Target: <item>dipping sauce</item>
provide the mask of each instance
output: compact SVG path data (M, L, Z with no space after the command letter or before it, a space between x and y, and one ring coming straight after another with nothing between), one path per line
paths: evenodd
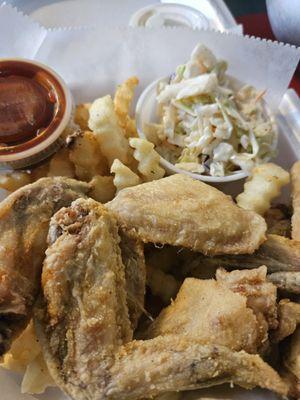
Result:
M0 60L0 166L7 165L17 168L28 166L40 161L55 152L61 144L60 135L69 122L72 108L71 96L66 86L58 75L47 67L34 61L16 59L12 60Z

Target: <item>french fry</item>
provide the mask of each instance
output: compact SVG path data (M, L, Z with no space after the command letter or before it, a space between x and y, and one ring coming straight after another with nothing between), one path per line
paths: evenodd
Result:
M21 187L31 183L31 177L29 173L25 171L12 171L12 172L0 174L0 188L6 190L10 192L12 192L20 188Z
M134 95L135 89L139 82L138 78L134 76L127 79L125 82L118 86L114 98L114 106L117 117L118 117L118 121L120 125L124 130L127 138L132 137L136 137L137 135L136 131L135 120L129 116L130 112L130 108Z
M91 106L91 103L84 103L76 106L75 111L74 119L75 123L79 125L82 130L84 131L88 130L89 110Z
M46 177L48 176L50 163L48 162L45 163L32 169L31 172L31 181L34 182L41 178Z
M111 96L107 95L94 101L90 109L89 127L94 133L103 154L106 158L110 168L116 158L126 165L130 164L132 158L131 153L132 153L127 139L126 138L123 130L119 124Z
M160 157L158 153L154 149L154 145L145 139L137 138L130 138L129 141L130 145L134 150L133 156L138 162L138 170L142 175L145 181L150 181L162 178L165 173L164 169L160 167L159 162L160 164Z
M49 164L49 170L47 175L48 177L63 176L72 178L75 177L75 169L73 164L69 158L69 152L67 148L62 148L56 153L54 155L51 160Z
M237 196L236 200L238 205L242 208L254 211L261 215L262 215L271 207L271 201L279 195L282 187L289 183L289 173L279 166L272 163L267 163L258 166L253 169L252 174L247 180L244 186L244 191Z
M94 176L99 175L103 175L103 176L108 174L108 169L107 162L100 149L97 139L93 133L89 131L85 131L79 136L75 140L69 153L69 157L72 163L74 164L76 177L81 180L87 181L91 180Z
M104 204L105 203L113 199L115 195L116 189L116 188L113 182L113 177L111 176L102 176L96 175L91 181L90 183L92 188L89 194L93 199Z
M181 283L176 280L172 275L166 273L161 270L154 267L148 264L147 266L147 284L150 288L153 295L160 297L164 304L168 304L172 301L170 300L175 298L178 291L180 287Z
M111 167L111 173L115 174L113 181L115 186L117 190L117 192L127 187L129 187L137 185L141 183L141 180L139 176L133 172L130 168L123 164L120 160L116 159L115 159Z
M0 366L6 369L18 372L25 372L28 364L35 359L36 356L41 352L41 348L35 334L33 323L32 320L26 328L19 337L15 339L9 351L4 356L3 362Z
M56 386L48 371L47 365L44 360L42 352L40 352L28 365L24 374L21 386L21 393L35 394L39 394L44 393L46 388L52 386Z

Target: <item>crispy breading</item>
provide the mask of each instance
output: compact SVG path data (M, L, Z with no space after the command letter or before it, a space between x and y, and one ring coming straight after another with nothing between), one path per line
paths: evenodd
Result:
M268 280L269 280L274 284L278 287L276 288L283 290L283 291L295 294L300 294L300 271L294 271L290 272L286 271L281 271L283 272L276 272L269 275L268 276Z
M185 247L211 255L220 254L234 254L253 253L265 239L266 224L262 217L253 212L241 209L234 204L230 197L210 186L186 176L178 174L165 178L122 190L107 206L115 215L120 225L130 236L138 238L145 242L168 244Z
M288 299L281 299L278 305L278 318L279 324L277 329L272 334L272 338L273 342L280 342L285 338L291 335L296 329L298 324L300 324L300 304L292 302Z
M46 362L50 372L55 381L65 392L76 400L92 400L119 399L134 400L151 397L164 392L188 390L229 382L248 388L259 386L273 390L283 395L287 394L287 388L276 372L257 355L248 354L244 351L235 352L223 346L208 344L182 336L174 335L161 336L145 341L139 340L131 341L132 333L127 306L125 271L119 247L118 227L112 215L101 205L90 200L76 200L68 209L62 209L52 218L49 236L49 246L43 268L41 300L36 306L35 317L38 337L41 341Z
M193 278L187 278L182 285L176 298L171 305L164 309L151 325L147 333L147 338L152 338L161 335L175 334L176 335L185 335L191 338L195 338L207 343L213 343L225 346L235 351L244 350L250 353L256 353L261 344L259 343L258 322L253 312L246 304L247 300L244 296L233 292L225 286L214 280L201 280Z
M267 266L268 273L279 272L300 272L300 241L293 240L277 235L268 235L266 241L261 245L257 251L250 255L245 254L235 255L216 255L212 257L205 256L201 254L196 253L190 256L189 262L183 263L182 268L182 272L184 276L202 277L201 275L203 268L209 268L213 270L219 267L223 267L230 270L237 269L250 269L257 268L263 265Z
M26 326L31 316L31 310L40 286L40 274L46 248L46 240L50 218L61 207L69 204L75 199L81 196L85 196L89 189L89 185L69 178L44 178L32 184L23 187L8 196L0 205L0 332L0 355L4 353L9 349L11 342Z

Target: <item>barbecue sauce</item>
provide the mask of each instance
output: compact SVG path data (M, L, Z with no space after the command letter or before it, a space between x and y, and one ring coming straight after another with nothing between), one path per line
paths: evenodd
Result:
M17 60L4 60L0 62L0 155L17 153L32 148L50 136L56 129L62 120L66 106L66 101L64 92L60 83L55 76L41 66L34 64L29 61Z

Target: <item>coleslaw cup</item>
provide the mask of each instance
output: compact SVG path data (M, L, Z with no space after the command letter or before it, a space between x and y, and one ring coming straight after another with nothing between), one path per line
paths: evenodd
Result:
M147 86L139 97L136 107L136 124L139 137L146 139L145 129L145 125L151 123L158 123L157 108L157 103L156 99L157 93L157 86L159 82L169 81L169 77L164 77L156 80ZM248 172L240 170L234 172L223 177L218 177L195 173L184 170L177 167L169 161L160 156L160 165L166 170L167 174L174 174L179 173L188 175L195 179L214 184L220 184L244 180L249 174ZM268 115L273 125L273 129L277 129L273 114L264 101L264 106L266 114ZM230 77L234 86L237 88L243 85L241 82L234 78ZM277 148L277 140L275 140L273 144L273 148Z

